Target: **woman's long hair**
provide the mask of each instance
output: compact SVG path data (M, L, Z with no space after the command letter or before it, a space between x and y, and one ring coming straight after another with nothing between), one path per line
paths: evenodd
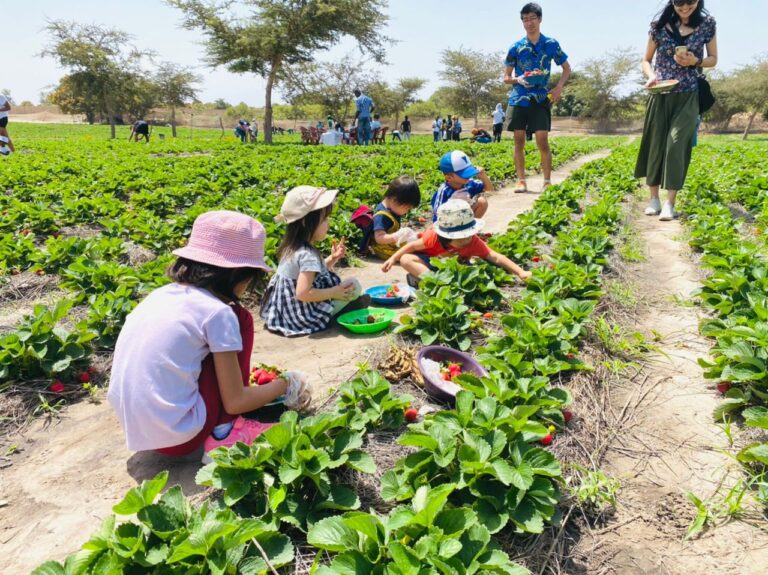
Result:
M668 0L667 4L657 16L651 25L657 30L663 30L669 24L673 26L677 25L681 21L675 10L672 0ZM700 25L709 14L705 7L705 0L699 0L696 10L692 14L689 19L689 26L695 29Z

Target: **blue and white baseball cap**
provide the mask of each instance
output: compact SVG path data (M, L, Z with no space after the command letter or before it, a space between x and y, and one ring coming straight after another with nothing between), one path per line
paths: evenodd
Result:
M459 150L455 150L442 156L439 165L439 170L445 174L455 173L461 178L468 179L478 174L479 170L474 166L468 156L463 152Z

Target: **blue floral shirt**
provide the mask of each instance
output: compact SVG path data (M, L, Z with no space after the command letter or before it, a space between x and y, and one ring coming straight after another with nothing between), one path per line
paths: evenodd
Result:
M675 49L677 43L673 35L666 29L658 30L652 25L649 34L657 46L654 68L658 81L675 79L680 82L673 92L682 93L698 92L698 85L699 67L683 67L677 64L674 59ZM683 39L689 51L699 58L703 58L705 45L713 39L716 33L716 22L711 16L707 16L701 24L695 29L693 33Z
M505 61L505 66L514 68L516 76L522 76L525 72L537 70L545 70L548 82L552 61L560 67L567 61L568 57L562 50L558 41L541 34L538 42L534 44L526 37L516 43L509 49ZM537 102L543 102L548 94L547 84L528 88L516 83L510 92L509 101L510 106L528 107L534 98Z

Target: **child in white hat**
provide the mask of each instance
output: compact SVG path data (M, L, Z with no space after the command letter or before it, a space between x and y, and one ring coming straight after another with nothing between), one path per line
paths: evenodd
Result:
M328 328L333 318L342 312L367 306L370 302L370 297L366 295L361 296L362 288L356 279L341 280L333 271L334 266L347 253L344 241L334 243L330 255L324 258L314 245L326 238L329 228L329 220L338 190L307 186L300 186L288 191L276 221L287 224L285 236L278 250L279 266L267 289L261 311L261 316L269 330L287 336L308 335Z
M430 258L448 255L457 255L462 259L467 261L474 257L478 257L502 268L524 281L531 277L531 272L524 270L505 256L494 251L477 235L484 226L484 220L476 218L470 205L463 200L452 199L438 207L436 224L424 233L421 238L404 246L384 263L382 271L387 272L398 262L409 274L409 284L413 285L423 273L434 269L430 264Z
M264 262L265 230L259 222L243 214L230 211L215 211L202 214L196 219L187 246L172 252L178 257L168 270L172 283L157 289L144 299L128 316L116 344L108 394L108 398L124 429L128 448L135 451L154 450L166 455L183 456L203 446L206 454L216 447L233 445L238 441L250 443L269 426L237 415L255 410L285 394L285 407L303 409L312 398L304 376L289 371L265 386L249 387L250 362L254 333L252 316L239 302L239 298L270 269Z

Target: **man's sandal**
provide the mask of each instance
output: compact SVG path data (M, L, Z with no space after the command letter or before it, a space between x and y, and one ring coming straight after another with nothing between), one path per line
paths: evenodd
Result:
M552 185L552 181L550 180L544 180L542 185L541 190L542 192Z
M513 189L514 194L515 193L523 193L527 192L527 188L526 181L524 180L518 180L518 181Z

